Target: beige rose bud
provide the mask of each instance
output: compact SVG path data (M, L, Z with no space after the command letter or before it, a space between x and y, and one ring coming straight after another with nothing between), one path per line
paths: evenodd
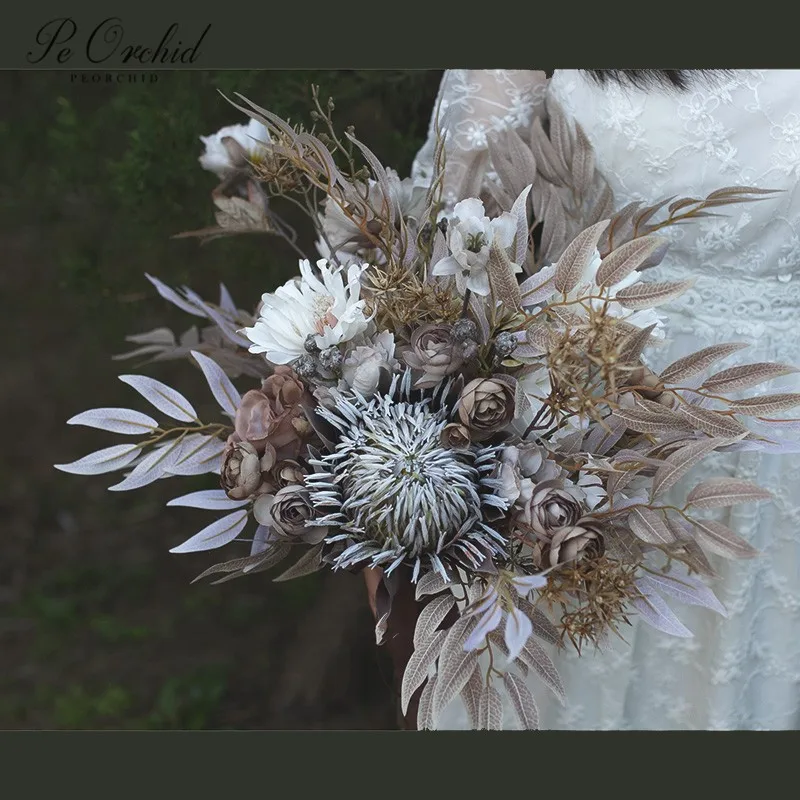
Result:
M642 365L633 370L629 375L626 382L630 386L643 387L636 390L640 394L647 399L658 401L664 390L664 386L659 376L647 367Z
M277 464L273 471L276 483L279 487L283 487L295 484L303 484L305 475L305 470L295 461L289 460L285 460Z
M493 434L508 426L515 416L515 391L507 382L494 379L483 379L479 378L472 381L465 386L460 396L458 413L461 423L470 430L472 439L478 441L488 438Z
M226 447L224 455L220 481L223 488L231 499L240 500L245 499L253 495L262 483L262 474L259 456L254 446L248 442L240 442L238 443L229 443Z
M465 450L469 448L471 444L470 434L468 429L463 425L456 423L449 423L442 431L440 437L440 441L443 447L458 450Z
M553 567L563 564L574 562L586 557L596 558L602 555L605 549L603 537L598 524L591 520L581 520L573 526L567 526L553 531L549 539L537 542L533 549L533 561L541 568Z
M427 324L416 329L411 337L410 350L403 354L404 361L413 369L424 373L415 383L415 387L428 388L437 385L445 376L454 372L462 365L463 359L459 345L454 341L451 326Z
M536 536L549 538L554 530L574 526L583 515L583 509L579 501L564 489L561 480L548 480L537 484L525 479L521 484L521 490L517 505L517 519Z
M318 543L324 538L327 532L326 528L307 525L315 518L315 511L309 499L309 492L304 486L295 484L284 487L275 494L269 509L269 514L277 533L288 539L300 539L308 543Z

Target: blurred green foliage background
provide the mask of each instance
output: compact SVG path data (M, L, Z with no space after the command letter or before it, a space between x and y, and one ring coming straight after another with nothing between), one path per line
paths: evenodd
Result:
M351 124L383 161L404 175L425 137L441 74L434 71L159 72L157 82L82 83L67 72L0 72L0 308L6 353L0 366L2 417L7 424L0 478L4 541L0 567L0 729L392 728L396 714L385 661L377 649L362 584L357 576L320 574L284 584L272 584L269 572L219 586L188 583L220 554L170 555L167 550L210 521L208 512L163 507L172 496L210 486L211 477L172 479L129 493L107 493L116 476L78 477L51 468L120 441L111 434L65 426L66 419L86 408L117 405L141 408L139 396L115 378L120 372L143 371L184 391L202 412L215 408L201 377L189 364L174 362L136 369L135 362L112 363L111 355L128 350L124 336L164 325L180 333L194 322L158 297L142 273L153 273L171 285L185 283L212 300L222 279L240 306L247 307L296 271L296 256L278 240L257 236L232 237L207 243L169 237L214 222L210 195L217 178L199 168L200 136L245 119L218 94L238 92L292 121L309 121L311 83L336 101L335 119L342 127Z

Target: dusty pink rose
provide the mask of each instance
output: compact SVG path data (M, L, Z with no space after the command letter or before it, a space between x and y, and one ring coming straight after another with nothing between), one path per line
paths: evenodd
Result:
M294 371L289 366L277 366L273 375L265 379L260 390L250 390L243 396L235 418L235 433L239 438L252 444L259 454L263 453L268 443L274 447L280 459L293 458L300 453L304 437L308 432L299 402L304 392L304 386Z

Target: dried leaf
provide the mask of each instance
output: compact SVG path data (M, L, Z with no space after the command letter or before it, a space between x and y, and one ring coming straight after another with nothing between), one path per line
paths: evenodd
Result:
M198 351L192 350L191 354L199 366L204 375L215 398L223 411L234 417L241 400L239 393L235 388L228 377L216 362Z
M433 730L435 726L436 718L433 705L433 698L436 687L437 680L437 676L433 675L426 683L422 691L418 705L417 726L418 730Z
M646 543L662 546L675 542L675 536L665 521L664 516L653 509L647 508L634 508L628 516L627 520L633 533L637 538Z
M99 408L83 412L67 420L67 424L74 425L82 425L120 434L138 435L151 433L158 425L156 421L150 417L135 410L120 408Z
M648 595L659 592L667 594L677 599L684 604L706 607L726 617L728 612L709 587L696 578L687 575L677 578L667 575L647 574L637 581L638 585L644 589Z
M695 529L695 534L700 543L710 550L725 558L743 559L752 558L758 555L758 551L747 542L721 523L711 520L689 519Z
M82 475L91 475L102 474L122 469L135 460L141 452L141 448L134 444L123 444L101 449L89 454L80 459L70 463L54 465L56 469L68 473Z
M432 636L455 604L455 599L450 592L435 598L425 605L418 617L414 633L414 646L418 647L427 639Z
M532 622L534 635L545 641L556 646L560 645L561 640L559 631L543 611L536 607L529 601L524 598L517 598L517 605L523 610Z
M732 506L737 504L772 499L771 493L765 489L751 482L736 478L718 477L705 480L691 491L687 498L687 503L703 509Z
M675 415L665 413L661 414L640 408L618 408L613 411L612 418L622 420L632 431L647 433L659 433L679 431L683 429L690 430L688 424Z
M694 429L715 437L727 437L731 438L745 435L748 429L734 418L719 412L694 405L680 404L677 411L687 419Z
M695 284L693 279L671 282L639 282L621 290L615 294L615 300L625 308L633 310L638 310L654 308L669 302L681 296Z
M655 250L662 245L664 240L659 237L651 236L638 238L617 247L604 258L599 266L595 280L598 286L605 287L613 286L619 283L640 267Z
M683 446L667 457L666 462L655 474L651 490L651 497L655 497L671 488L676 483L709 453L720 447L733 443L736 439L713 437Z
M531 133L531 150L533 154L538 172L550 183L556 186L562 187L570 185L571 177L566 166L559 157L543 129L538 115L534 120Z
M245 526L249 517L249 511L245 509L230 514L215 521L187 540L180 545L170 549L172 553L198 552L217 548L229 543L238 536Z
M577 286L594 255L599 238L608 225L608 220L603 220L584 230L569 244L558 261L555 272L554 283L556 290L563 293L568 293Z
M228 497L225 491L221 489L215 489L211 490L203 490L190 493L170 500L166 505L169 507L187 507L211 510L228 510L238 508L247 504L248 500L234 500Z
M475 197L479 194L483 181L485 177L490 154L487 150L475 150L467 163L457 195L462 198Z
M653 331L657 326L656 322L646 328L638 329L626 337L622 342L620 349L620 362L624 364L637 362L640 358L644 349L651 341Z
M555 665L543 648L533 639L528 639L518 659L526 666L534 670L541 679L563 704L566 696L566 691L561 678Z
M480 726L479 723L480 707L479 709L480 699L484 686L480 670L476 669L469 681L467 682L461 692L461 697L468 715L470 727L477 730Z
M197 422L197 413L189 402L183 395L160 381L141 375L120 375L118 379L131 386L161 412L174 419L185 422Z
M419 645L415 645L414 651L409 659L403 674L401 693L401 705L402 713L406 714L412 696L427 678L430 669L438 658L447 634L447 631L436 631L433 635L425 640ZM455 677L449 673L445 673L445 680ZM438 677L442 680L442 672L440 668ZM454 694L461 690L463 683Z
M551 187L544 211L544 220L542 228L540 245L542 259L546 261L552 261L557 255L562 253L567 238L567 224L566 213L557 192Z
M323 567L322 554L325 544L322 542L309 548L292 566L272 580L275 582L280 582L305 576L317 572Z
M521 300L520 287L515 275L514 266L504 248L493 243L491 247L487 267L488 274L494 300L509 308L516 310L521 309Z
M520 677L511 672L506 672L503 677L504 684L516 716L525 730L538 730L538 710L531 692Z
M483 686L479 699L478 729L483 730L502 730L503 726L503 708L502 699L499 692L491 684Z
M693 634L679 620L660 596L656 594L645 593L645 585L639 587L644 597L637 597L631 603L639 612L643 620L656 629L671 635L683 638L693 638Z
M591 188L595 172L595 155L591 144L582 127L576 123L575 130L576 134L574 151L572 157L572 172L576 189L581 195L585 196Z
M781 364L762 362L733 367L711 376L705 381L701 388L717 393L750 388L782 376L799 372L797 368Z
M785 411L800 405L800 393L766 395L730 402L729 405L730 409L740 414L752 416L760 416Z
M748 346L741 343L728 343L724 344L713 345L677 360L662 370L660 376L663 382L674 384L692 377L701 373L716 362Z

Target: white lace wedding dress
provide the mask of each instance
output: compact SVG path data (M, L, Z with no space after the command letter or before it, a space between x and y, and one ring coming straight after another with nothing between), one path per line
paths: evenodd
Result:
M726 186L747 185L784 191L759 202L722 209L726 217L705 219L667 230L673 244L662 266L648 274L654 279L678 279L687 274L700 277L691 292L667 308L672 339L657 356L656 368L717 341L740 341L752 344L725 363L773 361L800 365L800 71L743 70L695 79L685 91L663 88L633 89L612 82L602 86L580 71L556 71L548 85L541 72L452 70L445 73L440 94L440 111L447 112L448 160L456 172L467 151L483 147L494 131L530 124L532 114L542 113L547 93L585 130L595 149L598 166L612 186L618 208L636 199L651 204L673 195L699 197ZM603 653L553 654L567 687L567 705L559 705L541 684L533 686L543 729L800 729L800 456L744 453L717 457L713 472L751 479L773 491L776 501L726 509L718 517L762 551L758 558L740 563L714 559L720 577L711 585L730 613L726 620L707 610L673 604L673 609L696 636L691 639L673 638L640 624L627 634L628 644L614 643ZM466 712L455 702L439 722L439 728L467 728ZM798 376L788 376L762 388L766 392L800 391ZM432 137L415 160L414 175L422 178L430 168Z

